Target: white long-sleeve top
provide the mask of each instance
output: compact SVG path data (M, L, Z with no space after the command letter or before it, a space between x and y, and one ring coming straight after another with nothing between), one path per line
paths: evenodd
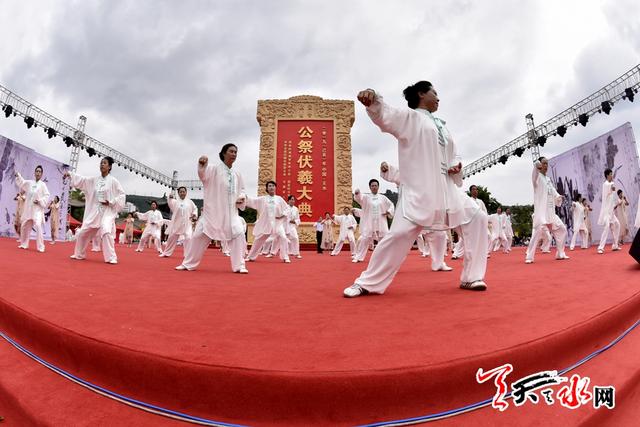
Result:
M505 234L507 238L512 237L514 236L513 227L512 229L511 215L507 215L506 213L502 213L504 225Z
M298 227L300 223L299 209L295 206L290 206L287 216L287 220L285 224L285 230L286 234L290 234L291 230Z
M614 215L614 211L618 203L619 198L616 193L614 182L605 181L602 186L602 200L598 222L599 225L607 225L613 219Z
M280 229L284 232L290 206L284 200L281 196L276 195L272 196L267 195L254 198L252 197L247 197L247 206L258 210L258 216L253 229L253 235L256 237L266 234L270 234L277 233Z
M354 198L361 205L362 211L360 214L360 231L362 236L368 237L376 233L388 233L388 228L387 215L393 216L394 212L394 205L386 196L379 194L362 194L357 189Z
M342 240L346 238L349 230L350 229L355 232L356 226L357 228L357 223L353 215L349 214L345 215L334 215L333 218L336 223L340 225L339 236L338 241Z
M125 205L126 196L124 191L118 180L109 174L105 177L101 176L91 177L84 177L71 172L71 186L80 189L85 194L85 210L82 223L82 228L100 228L102 233L111 233L113 225L118 213ZM99 202L104 200L109 202L109 205L104 205Z
M191 224L192 217L197 216L197 207L191 199L186 197L183 199L177 198L168 198L168 204L172 214L171 223L169 233L174 234L185 235L187 238L191 236L192 232L192 222Z
M203 184L203 195L204 205L201 221L204 233L213 240L230 240L244 233L242 222L238 213L238 209L244 210L245 203L237 207L236 200L242 197L246 197L244 183L241 175L221 162L215 166L208 164L204 166L198 165L198 175Z
M434 229L448 229L470 222L477 211L477 206L466 202L459 188L462 184L462 173L448 174L448 169L460 163L455 144L443 121L432 116L426 109L395 108L384 103L382 96L376 95L375 101L367 109L370 118L382 131L395 136L398 141L400 203L402 203L404 217L415 224Z
M24 191L25 200L22 209L20 218L22 223L28 220L32 220L36 223L44 224L45 220L44 212L49 200L50 194L46 184L41 180L37 181L33 180L26 180L18 173L16 177L16 183L20 191Z
M493 238L498 238L501 234L505 233L506 226L504 220L503 214L494 213L488 216L488 220L491 225L491 232Z
M541 163L537 161L533 165L532 180L534 191L534 205L533 228L547 224L554 224L561 220L555 213L555 206L560 206L562 202L562 197L558 193L550 178L539 171L537 166Z
M146 221L145 231L153 234L160 233L163 219L161 212L157 210L150 210L145 213L138 213L138 218L142 220Z

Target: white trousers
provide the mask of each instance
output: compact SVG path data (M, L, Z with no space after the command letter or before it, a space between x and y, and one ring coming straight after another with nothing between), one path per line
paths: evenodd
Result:
M503 231L497 235L494 235L489 245L490 250L496 251L501 247L499 246L504 246L506 251L507 243L507 239Z
M556 224L544 224L536 228L533 232L526 254L526 260L534 260L535 253L539 240L547 233L552 234L556 242L556 256L561 257L565 255L565 243L567 232L566 226L560 222ZM549 237L549 243L551 240Z
M83 259L86 258L86 249L91 241L101 230L101 228L87 228L81 227L76 234L76 243L74 251L74 256L79 259ZM104 262L117 261L117 256L115 251L114 236L110 233L105 233L101 235L102 246L101 244Z
M273 236L273 241L270 253L275 253L275 251L279 251L279 255L282 260L288 260L288 241L283 231L281 235L278 231L276 235L268 234L263 234L254 238L253 244L247 258L253 261L256 259L264 245L269 238Z
M200 263L212 239L205 234L203 230L197 227L193 235L189 240L185 241L184 250L184 258L182 262L183 266L190 270L196 269ZM233 272L238 272L240 269L245 268L244 254L246 247L246 242L244 234L241 234L229 241L231 267Z
M361 235L356 243L355 259L359 261L364 261L365 258L370 246L373 244L374 240L381 241L381 240L387 232L378 231L368 236Z
M394 218L390 231L377 245L371 257L366 270L356 279L355 283L372 293L383 294L392 281L407 256L414 241L423 230L423 226L417 225L406 219L403 214L401 200L399 200ZM465 241L464 263L461 278L461 282L472 282L483 279L486 271L488 241L487 240L487 214L479 210L475 215L470 223L460 226L457 232Z
M464 255L464 242L460 235L458 236L458 240L454 245L452 257L458 258L462 258Z
M618 219L615 215L612 215L608 223L604 226L599 245L597 250L603 250L606 244L609 234L611 228L613 232L613 236L612 249L616 249L619 248L620 234L621 225Z
M445 264L444 259L447 247L447 233L444 231L436 231L425 234L425 243L429 249L431 260L431 266L432 270L437 270L441 268Z
M170 234L165 245L164 252L163 250L162 255L168 257L172 255L176 247L178 242L181 235L181 234L177 233L173 233L171 234ZM183 244L185 248L188 240L186 237Z
M352 229L348 229L346 237L341 235L339 237L338 241L336 245L330 255L335 255L339 254L345 241L345 237L349 242L352 258L356 255L356 243L354 233ZM367 249L370 243L367 243Z
M552 242L552 237L551 232L550 232L548 227L544 227L541 231L541 238L542 242L541 247L541 251L546 252L550 251L551 246Z
M297 228L292 226L290 229L290 232L287 237L289 241L288 248L288 253L291 255L298 256L300 255L300 251L299 238Z
M157 251L161 253L162 251L160 243L160 237L161 235L160 230L152 231L145 228L141 237L137 250L142 252L148 241L152 236L154 239L154 243Z
M20 230L20 247L27 249L29 245L30 239L30 235L32 227L36 229L36 247L39 252L45 252L43 223L36 222L30 219L22 222Z
M425 256L423 257L429 256L430 252L429 251L429 247L425 240L425 237L426 233L420 233L417 238L416 240L417 242L418 248L422 256Z
M579 229L581 230L574 231L573 234L570 244L570 249L573 250L575 246L578 235L581 235L581 247L584 249L588 248L588 233L586 229Z

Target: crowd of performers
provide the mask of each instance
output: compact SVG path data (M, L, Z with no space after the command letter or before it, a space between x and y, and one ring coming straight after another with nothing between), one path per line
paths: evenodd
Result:
M432 115L438 110L439 98L431 82L421 81L403 90L409 108L395 108L387 104L379 93L369 88L357 94L373 123L383 132L393 135L398 141L398 166L383 162L380 167L381 178L398 186L398 200L396 205L378 191L380 186L377 178L369 181L369 194L355 189L354 198L362 208L345 207L339 215L327 213L314 224L318 253L330 250L332 256L339 254L345 241L349 242L352 263L363 262L369 250L377 242L367 267L343 293L345 297L356 297L372 293L384 294L416 241L422 256L430 256L432 271L452 271L444 260L448 249L452 259L463 258L460 289L479 291L488 289L484 280L488 257L496 251L510 252L514 236L510 210L497 209L496 213L489 215L475 185L470 185L468 195L462 187L462 166L456 145L443 120ZM219 241L234 273L247 274L247 262L255 262L261 253L267 257L279 256L284 263L291 263L290 257L301 258L298 233L300 218L293 195L286 201L276 193L277 182L266 182L266 196L252 197L246 194L243 178L233 166L238 154L237 145L225 144L219 153L220 162L210 163L206 155L198 159L198 175L203 184L204 205L198 218L198 208L187 196L187 189L182 187L167 200L172 214L170 221L164 219L153 201L149 212L129 214L125 222L124 243L132 244L134 215L147 222L136 251L140 252L152 240L160 257L171 257L179 241L184 243L183 259L175 270L195 270L212 240ZM107 157L100 160L100 174L91 178L65 171L71 186L84 192L85 210L82 224L75 236L74 260L85 259L88 246L92 241L94 250L102 250L105 263L118 264L115 246L115 220L125 204L125 193L119 182L110 174L114 159ZM567 228L554 209L564 201L547 175L548 161L542 157L533 164L532 177L534 204L532 235L526 252L525 263L533 263L535 253L541 242L543 252L549 252L552 238L556 241L556 260L570 259L565 252ZM26 180L16 172L17 196L16 231L19 235L20 248L27 249L31 230L35 229L37 251L44 252L45 211L49 209L54 240L59 217L60 202L57 196L52 200L43 178L43 168L37 165L33 180ZM615 188L613 172L606 168L602 188L602 202L597 224L604 226L597 252L603 254L610 231L613 235L612 251L619 250L621 241L630 231L625 207L630 205L621 190ZM581 248L589 247L591 237L588 202L577 193L571 205L574 234L568 249L574 250L577 237L581 237ZM246 207L256 209L258 215L253 230L253 244L247 252L246 223L238 212ZM162 225L168 225L168 239L163 248L160 237ZM340 227L337 245L333 241L334 227ZM634 225L640 226L640 206ZM459 237L453 245L452 230ZM359 225L360 234L356 242L356 229Z

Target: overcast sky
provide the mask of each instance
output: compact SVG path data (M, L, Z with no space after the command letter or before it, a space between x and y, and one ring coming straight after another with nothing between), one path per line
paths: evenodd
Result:
M524 116L530 112L539 124L605 85L640 62L640 2L632 0L588 1L363 1L113 1L1 1L0 83L49 113L75 126L79 115L88 117L86 133L168 175L178 169L181 179L196 179L196 160L201 153L214 157L226 141L239 145L238 167L253 195L256 189L260 129L255 117L258 99L282 99L305 94L331 99L354 99L358 91L372 86L392 105L405 105L401 91L408 85L424 79L433 82L441 99L438 115L446 120L466 164L527 131ZM359 103L352 132L354 187L366 187L369 178L377 176L380 161L397 162L396 140L375 128ZM492 168L466 182L484 185L504 204L532 203L529 152L522 157ZM572 126L565 138L551 138L541 152L548 158L588 141L628 121L640 130L640 101L616 103L610 116L596 115L585 128ZM21 119L0 117L0 133L57 160L69 162L70 151L59 138L49 140L40 129L27 130ZM129 194L161 195L166 189L115 167L113 171ZM79 173L97 174L99 161L81 154Z

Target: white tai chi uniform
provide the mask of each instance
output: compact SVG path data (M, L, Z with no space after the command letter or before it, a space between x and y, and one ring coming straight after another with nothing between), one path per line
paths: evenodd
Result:
M557 248L556 259L562 259L567 258L564 251L567 232L566 227L555 212L555 206L560 206L562 199L549 177L541 173L537 166L541 163L537 161L533 165L532 180L534 191L534 202L533 231L526 255L526 262L533 262L537 245L545 228L550 230L556 242Z
M386 196L379 194L362 194L357 189L354 198L362 207L360 215L360 237L356 245L356 252L354 260L361 262L364 260L370 245L376 240L379 242L388 232L388 226L387 217L394 215L394 208L393 204Z
M31 231L32 227L36 230L36 246L38 252L45 252L44 237L44 230L45 220L44 211L49 201L50 193L45 183L41 180L37 181L33 180L24 180L22 176L18 173L16 177L16 183L19 189L24 192L25 199L21 213L20 240L20 248L27 249L29 245Z
M514 234L512 226L511 215L507 215L506 213L503 213L505 228L506 245L504 251L504 252L509 253L511 249L513 240Z
M295 206L290 206L290 207L285 226L286 235L289 241L288 250L289 254L298 257L300 256L300 248L298 232L298 227L300 223L299 209Z
M148 240L153 236L155 247L158 252L162 253L161 244L161 228L163 220L162 213L156 209L157 210L150 210L142 214L138 213L138 218L142 220L146 220L146 225L143 232L136 251L141 253L148 242Z
M237 171L231 169L222 162L215 166L207 163L204 167L198 163L198 175L203 184L203 210L190 241L186 242L184 252L184 258L181 265L177 267L192 270L197 268L211 240L229 240L232 272L239 272L245 269L244 252L246 245L243 223L238 213L238 209L244 210L246 204L236 205L237 199L246 197L243 179Z
M488 220L491 224L492 235L491 236L491 241L489 245L489 250L497 251L502 244L506 249L506 244L507 240L505 230L506 226L504 222L504 218L503 214L498 214L497 213L489 215Z
M338 241L331 254L331 256L338 255L341 250L345 240L349 240L350 249L352 258L356 255L356 246L355 235L354 233L357 226L357 223L353 215L348 214L346 215L333 215L333 218L336 223L340 225Z
M470 198L459 189L462 184L462 173L448 174L449 167L457 166L460 162L454 142L443 121L435 118L426 109L394 108L384 103L382 96L376 96L374 101L367 109L370 118L384 132L392 134L398 141L399 172L400 176L399 196L393 223L389 232L376 247L370 259L367 269L353 283L370 292L382 294L391 283L417 237L424 228L443 231L447 229L459 227L459 233L465 240L464 267L460 278L463 284L481 281L485 276L487 249L487 217Z
M423 256L431 256L431 267L433 271L445 270L450 271L444 260L447 247L447 231L423 229L417 237L418 244ZM388 165L388 171L385 173L381 173L381 177L386 180L394 183L400 186L400 176L399 169L392 165Z
M283 261L288 261L288 242L285 232L285 224L290 207L281 196L275 195L274 196L266 195L255 198L251 197L247 197L247 206L258 210L258 217L255 223L253 230L254 241L248 256L248 260L253 261L257 258L263 246L271 236L273 238L273 242L271 250L271 254L278 250Z
M118 180L109 174L107 176L85 177L71 173L71 186L82 190L85 195L85 210L81 228L76 233L76 243L73 258L83 260L86 256L86 249L92 238L98 233L102 239L102 251L105 262L117 264L117 257L114 246L115 232L115 220L119 211L125 206L126 195ZM101 201L108 201L109 205L103 205Z
M617 196L613 181L605 181L602 186L602 200L598 224L603 226L603 230L598 248L598 251L603 251L609 235L610 227L613 232L613 237L612 250L619 250L620 223L614 213L616 207L620 200Z
M458 235L458 241L454 246L453 254L452 255L452 259L456 259L464 257L464 240L460 232ZM484 203L481 199L471 197L471 200L476 203L479 208L488 216L488 212L486 207ZM489 244L489 239L486 243ZM490 233L489 238L490 240Z
M570 245L570 250L574 250L577 238L580 233L581 236L581 247L584 249L588 248L588 230L585 221L585 210L583 205L579 202L574 201L572 204L573 232L573 233Z
M183 199L177 198L168 198L168 204L172 213L172 217L168 232L169 236L161 256L166 257L171 256L174 251L178 241L182 237L185 242L192 237L192 226L191 222L193 217L197 217L198 209L194 202L190 199L186 197Z

